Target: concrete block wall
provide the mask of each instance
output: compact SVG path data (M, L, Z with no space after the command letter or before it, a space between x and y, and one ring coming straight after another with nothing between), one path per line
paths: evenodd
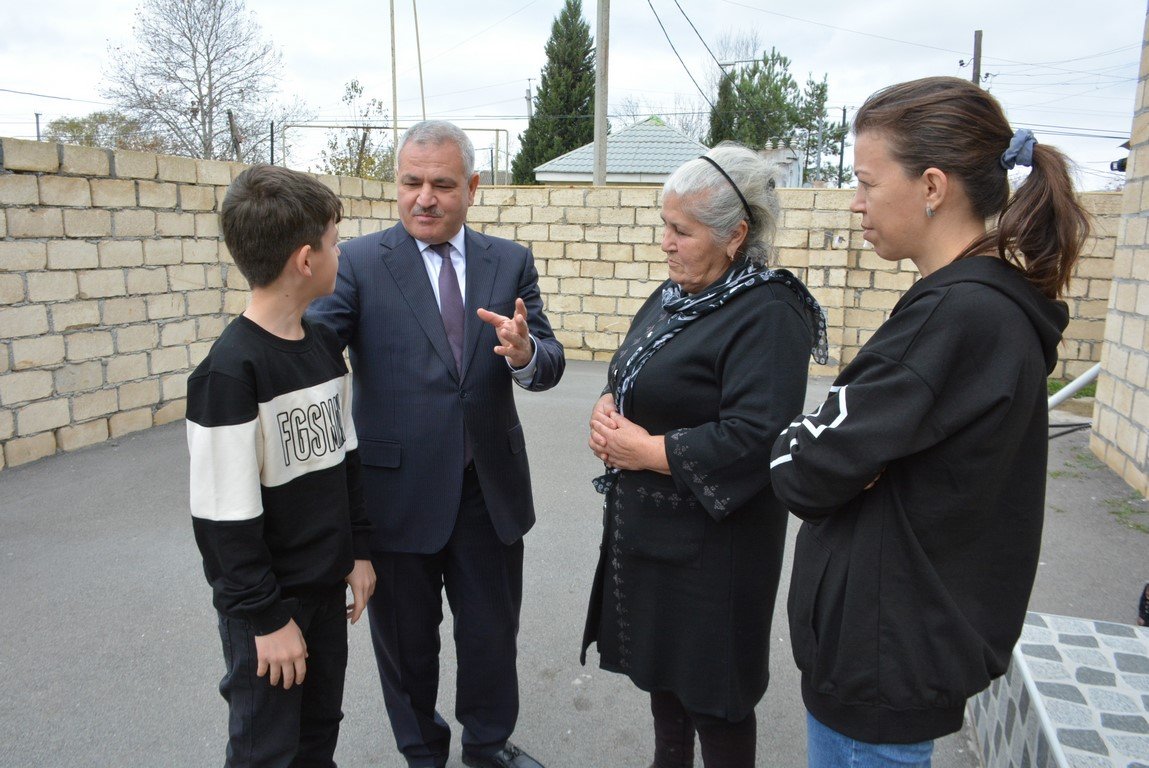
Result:
M665 256L661 249L660 189L652 187L584 187L481 188L468 219L476 229L530 245L535 256L549 319L571 359L609 360L620 343L634 314L654 289L668 277ZM779 266L788 268L804 280L827 310L830 329L830 355L836 362L840 357L843 289L851 220L847 207L818 211L817 205L837 205L850 196L841 190L782 190L783 219L778 232Z
M1094 430L1091 436L1091 450L1142 495L1149 495L1149 17L1147 13L1143 36L1143 47L1125 188L1123 192L1111 285L1105 323L1104 347L1101 355L1102 371L1099 378L1093 416Z
M481 188L468 220L476 229L531 245L535 255L549 318L572 359L609 360L625 333L631 317L653 289L667 277L665 257L660 248L659 189L648 187L612 188L573 187ZM863 241L856 217L848 211L853 191L833 189L781 189L782 219L777 233L778 263L803 279L827 312L832 373L850 361L918 276L912 263L886 263ZM1094 233L1076 269L1068 300L1071 318L1053 378L1074 378L1099 361L1121 195L1114 193L1093 193L1082 196L1095 221ZM811 366L811 372L827 374L827 367Z
M225 310L224 287L229 275L221 263L215 210L216 192L232 180L229 165L131 152L111 151L2 139L4 174L0 176L0 204L5 210L0 243L0 429L5 465L21 464L61 450L70 450L182 417L182 399L192 350L219 334Z
M183 417L187 373L200 361L225 324L246 305L247 288L220 239L217 211L227 186L245 165L24 141L0 138L0 463L2 469ZM480 187L468 220L476 229L532 246L548 314L571 359L609 359L636 310L667 273L660 242L659 189L650 187ZM850 190L782 189L783 212L777 238L781 263L806 282L828 313L832 365L811 370L831 374L851 359L917 275L911 265L887 264L863 244L855 218L849 212ZM1095 255L1082 263L1073 301L1077 313L1063 352L1066 361L1056 375L1073 374L1096 362L1113 252L1110 233L1090 244ZM357 178L318 176L343 199L345 216L339 231L344 239L388 227L397 219L394 186ZM1086 195L1086 200L1106 224L1098 231L1113 233L1119 195Z
M131 152L85 148L0 138L3 168L0 177L0 459L1 469L183 418L187 374L204 355L227 321L245 307L248 285L232 263L220 236L217 210L226 188L244 165ZM384 200L381 182L320 177L341 194L352 218L342 228L351 237L393 217L393 203Z
M1093 218L1093 230L1082 257L1075 268L1066 301L1069 307L1070 323L1065 332L1057 364L1051 375L1052 379L1072 379L1082 374L1099 360L1104 333L1121 198L1119 193L1089 193L1082 196L1083 203ZM834 271L830 277L836 280L844 279L841 356L843 365L851 361L859 349L885 319L900 297L919 276L911 262L888 263L884 261L862 240L860 231L856 225L846 235L851 239L843 272Z

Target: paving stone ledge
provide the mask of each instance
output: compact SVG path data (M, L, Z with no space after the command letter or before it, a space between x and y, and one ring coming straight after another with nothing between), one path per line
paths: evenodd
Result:
M1009 672L967 704L974 734L986 768L1149 768L1149 628L1030 612L1027 617L1020 640L1014 650Z

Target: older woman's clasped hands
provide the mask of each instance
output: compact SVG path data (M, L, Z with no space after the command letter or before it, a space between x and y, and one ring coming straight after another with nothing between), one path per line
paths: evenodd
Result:
M591 432L589 443L591 450L609 468L623 470L647 469L665 474L670 474L661 437L651 435L647 430L623 416L615 407L613 394L607 392L599 399L593 409L590 424Z

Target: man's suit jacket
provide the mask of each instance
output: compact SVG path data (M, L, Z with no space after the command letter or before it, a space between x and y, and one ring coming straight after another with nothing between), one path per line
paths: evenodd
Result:
M475 468L495 530L505 544L516 542L533 525L535 518L523 430L514 404L512 378L505 358L491 351L499 343L494 328L476 317L477 307L512 317L517 297L522 297L528 310L528 326L536 342L536 369L530 390L545 390L557 384L565 367L564 352L545 317L532 253L522 245L465 229L466 287L462 376L458 372L419 246L400 223L387 230L342 243L335 293L313 302L307 316L332 328L350 351L354 385L352 403L363 469L364 492L374 529L372 549L382 552L432 553L443 549L453 529L463 485L464 423L471 442Z

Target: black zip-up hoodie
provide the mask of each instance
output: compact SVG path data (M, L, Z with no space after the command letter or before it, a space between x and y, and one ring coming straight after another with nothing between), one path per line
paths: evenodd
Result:
M911 743L940 737L961 728L965 701L1005 672L1021 629L1038 561L1044 507L1048 425L1046 380L1069 315L1064 304L1042 296L1017 269L992 256L959 260L918 281L898 302L891 315L836 380L825 403L784 430L774 447L771 471L775 493L804 522L798 535L788 604L791 638L807 709L820 722L852 738L871 743Z

